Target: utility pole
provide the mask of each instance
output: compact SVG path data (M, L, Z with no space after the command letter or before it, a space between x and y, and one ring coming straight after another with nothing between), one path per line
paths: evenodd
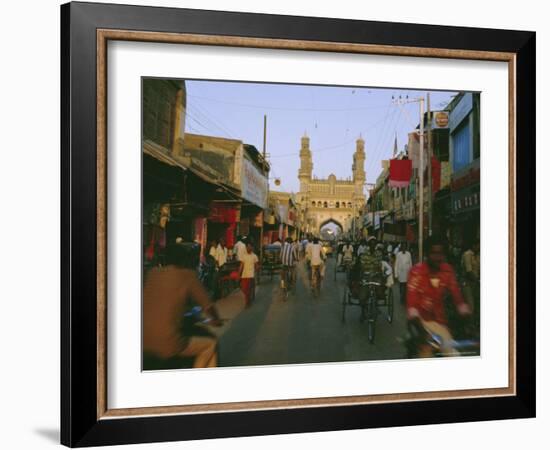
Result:
M263 158L263 172L267 179L267 185L266 200L269 205L269 178L266 172L267 168L266 153L266 143L267 121L267 117L264 113L263 141L263 150L262 154ZM263 241L264 221L265 207L262 212L262 221L260 231L260 262L263 261Z
M432 234L432 204L433 200L432 183L432 153L432 115L430 105L430 94L428 91L427 96L427 147L428 153L427 157L428 171L428 235L431 236Z
M424 97L419 98L420 108L420 121L419 150L419 185L420 183L419 192L419 215L418 238L418 246L419 262L423 262L423 244L424 208Z
M424 101L425 101L424 97L420 97L409 100L408 96L404 99L400 96L396 100L392 95L392 98L396 104L419 103L420 110L419 135L419 184L418 195L419 199L418 218L418 248L419 262L423 262L424 220ZM428 168L429 166L430 188L431 186L431 159ZM429 101L429 93L428 95L428 103Z

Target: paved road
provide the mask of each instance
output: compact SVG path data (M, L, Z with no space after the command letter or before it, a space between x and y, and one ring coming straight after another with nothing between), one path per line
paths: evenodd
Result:
M229 328L220 339L220 366L239 366L368 360L401 359L404 355L403 344L397 340L405 334L405 310L399 303L397 286L394 290L394 320L391 324L387 322L384 315L378 315L375 344L368 343L366 323L359 322L360 307L347 307L346 322L342 323L342 301L345 283L345 275L341 272L334 281L334 258L329 258L326 274L319 299L311 296L303 261L298 267L298 280L295 293L290 295L288 300L284 301L281 295L278 275L271 281L265 275L257 289L255 303L236 317Z

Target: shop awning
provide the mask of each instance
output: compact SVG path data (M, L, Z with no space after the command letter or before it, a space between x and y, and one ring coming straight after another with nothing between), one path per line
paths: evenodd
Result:
M173 166L192 173L204 181L219 187L225 191L229 191L235 195L240 195L236 192L232 188L224 184L191 166L186 164L180 160L167 153L167 150L163 147L147 139L143 144L143 153L152 157L163 163Z

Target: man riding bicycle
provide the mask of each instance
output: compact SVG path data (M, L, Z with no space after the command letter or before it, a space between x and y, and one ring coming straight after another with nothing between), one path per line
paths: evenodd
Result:
M290 289L290 286L293 286L295 282L295 265L298 258L298 248L293 242L292 238L288 237L285 242L281 250L280 256L281 260L281 287L284 288ZM288 279L289 285L286 285Z
M391 275L391 268L384 262L383 253L376 249L377 242L375 236L368 237L366 249L357 257L356 262L350 274L350 283L353 291L354 285L359 283L362 277L369 276L372 280L380 283L380 297L383 297L383 292L386 285L385 278ZM369 290L367 285L361 284L358 288L358 296L361 304L364 305L367 303Z
M322 278L323 272L322 268L326 257L324 250L317 237L315 237L310 245L306 249L306 259L311 271L310 280L313 288L316 283L317 285L317 289L320 284Z
M341 259L340 264L344 266L348 266L352 264L354 252L354 249L349 240L347 240L341 249Z

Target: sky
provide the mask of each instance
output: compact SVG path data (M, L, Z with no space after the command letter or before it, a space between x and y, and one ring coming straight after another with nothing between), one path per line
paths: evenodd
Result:
M298 178L300 141L305 132L309 137L313 160L313 174L322 179L333 173L339 178L347 178L352 176L351 166L357 138L361 135L365 141L367 183L374 183L381 170L381 161L392 156L396 135L398 150L402 150L408 139L408 135L419 123L419 102L412 101L420 96L426 97L428 91L419 91L403 89L385 89L365 87L344 87L238 82L186 80L187 102L186 132L238 139L262 151L264 113L267 117L267 155L271 165L270 180L270 189L292 192L299 192ZM439 91L429 91L432 110L443 109L457 92ZM280 186L275 185L275 179L280 179ZM399 95L402 101L398 104Z

